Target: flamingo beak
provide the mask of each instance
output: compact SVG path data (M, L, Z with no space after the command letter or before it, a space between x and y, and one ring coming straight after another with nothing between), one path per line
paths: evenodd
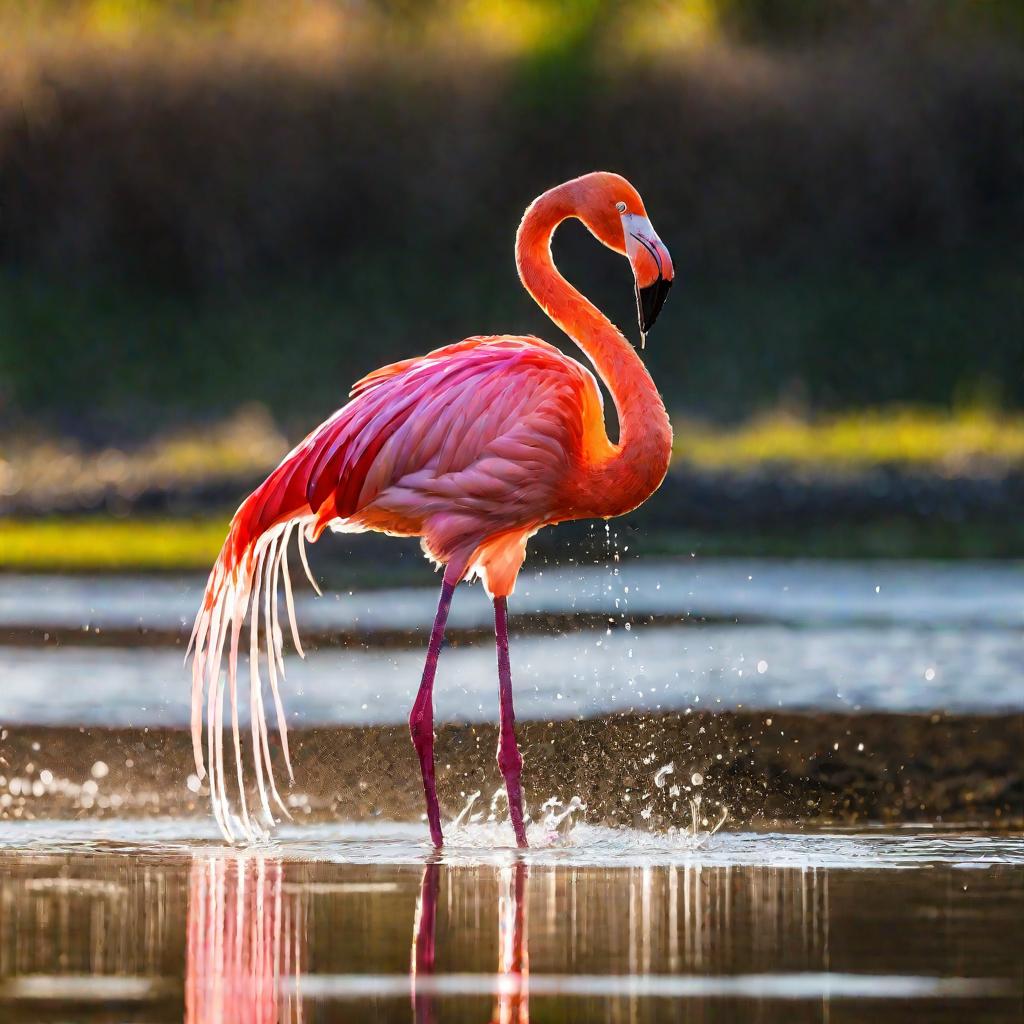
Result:
M653 326L663 306L674 279L674 268L669 252L654 230L648 218L625 213L622 217L626 252L634 272L638 317L641 334L641 347L645 347L646 335Z
M672 280L659 277L654 283L642 288L638 284L636 290L639 324L644 343L647 334L653 325L666 299L672 284Z

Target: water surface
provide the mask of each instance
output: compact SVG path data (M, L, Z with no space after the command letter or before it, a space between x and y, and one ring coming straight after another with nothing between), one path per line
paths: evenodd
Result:
M1024 566L1018 563L874 561L735 559L612 560L611 552L607 561L597 565L544 567L524 570L517 584L511 610L519 614L578 612L677 616L681 619L732 619L821 624L898 623L945 627L971 625L1007 628L1024 626ZM0 574L0 627L32 624L109 629L134 626L148 628L191 627L205 583L203 576L170 577ZM425 572L425 586L363 591L329 590L318 599L303 581L296 581L296 604L300 626L322 629L390 629L429 630L439 587ZM448 619L453 627L488 626L493 613L481 588L477 585L460 588Z
M514 616L556 616L541 634L515 636L512 651L517 709L521 718L556 719L620 712L714 708L995 712L1024 711L1024 643L1024 569L1017 565L974 564L711 561L687 560L541 569L523 575L512 602ZM0 722L179 726L188 721L188 676L181 663L183 642L202 588L199 578L0 577L0 642L15 629L31 629L32 645L0 647L6 684L0 693ZM288 656L287 707L297 724L385 724L403 721L419 681L425 641L436 599L434 586L401 590L298 595L298 622L323 640L305 662ZM491 610L480 586L459 588L451 613L451 627L482 632L443 654L436 694L439 721L492 721L497 709L493 645L487 633ZM104 645L107 631L134 631L121 647ZM337 630L350 638L345 649L327 645ZM46 628L64 628L59 644L47 642Z
M584 827L523 857L503 845L493 825L454 830L450 850L434 858L416 829L402 824L286 831L275 844L242 852L225 848L194 822L157 823L66 823L0 828L0 1012L11 1021L279 1021L320 1020L453 1022L750 1020L767 1021L1014 1021L1020 1019L1024 904L1024 839L935 830L812 834L723 833L698 841Z

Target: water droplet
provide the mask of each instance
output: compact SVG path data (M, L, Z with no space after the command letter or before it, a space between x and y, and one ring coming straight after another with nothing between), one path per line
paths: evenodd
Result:
M97 761L92 765L91 774L94 779L101 779L105 777L109 774L109 769L106 763L101 761Z
M704 781L704 777L699 772L694 772L691 776L691 784L694 786L698 786L702 785Z

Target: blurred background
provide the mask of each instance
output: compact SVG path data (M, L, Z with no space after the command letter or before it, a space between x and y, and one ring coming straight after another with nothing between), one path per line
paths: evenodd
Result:
M678 266L679 282L645 353L677 427L677 460L664 491L625 524L645 552L1002 555L1024 553L1024 187L1024 8L1014 1L582 0L3 0L0 20L0 564L10 568L198 568L214 557L232 506L297 439L345 400L350 383L373 367L476 333L533 332L574 351L517 284L511 247L523 207L543 189L592 168L616 169L636 183ZM559 232L555 254L566 273L634 336L635 314L628 271L573 224Z
M536 1020L818 1019L881 1020L1020 1020L1024 760L1024 2L1004 0L0 0L0 1016L5 1020L148 1020L257 1019L289 1020L351 1010L350 1020L408 1020L430 1020L435 929L444 1020L525 1020L527 961ZM566 524L535 536L511 605L516 713L528 806L551 851L533 873L504 859L492 609L479 585L458 589L436 688L437 783L451 859L439 866L426 846L420 773L407 725L439 585L414 541L326 535L309 553L325 595L316 598L291 557L304 663L288 648L283 696L295 780L287 783L276 727L267 742L290 819L273 848L224 851L192 756L187 641L207 573L240 499L373 368L475 334L532 332L578 355L519 286L512 248L522 210L541 191L594 168L618 171L635 183L676 263L676 286L643 353L675 423L676 454L665 484L640 510L611 523ZM638 341L633 283L625 262L567 223L553 246L562 271Z
M0 0L0 1018L10 1021L209 1020L409 1019L457 1021L526 1020L531 985L535 1020L826 1019L917 1020L1020 1021L1024 792L1024 2L1007 0ZM523 208L543 190L594 168L618 171L635 183L674 259L677 283L643 354L674 419L676 454L664 486L639 510L614 522L566 524L535 536L511 605L517 730L537 860L512 862L498 765L493 611L480 586L458 588L436 687L436 772L448 854L441 865L426 844L420 772L407 724L439 586L415 541L326 535L309 553L322 598L291 563L305 662L292 652L267 746L289 819L271 847L223 848L192 755L187 637L232 510L297 440L346 401L351 383L377 367L474 334L532 332L578 355L519 286L512 252ZM554 240L559 267L638 342L633 284L627 265L571 222ZM287 781L277 728L287 714L294 779ZM249 707L240 711L248 767Z

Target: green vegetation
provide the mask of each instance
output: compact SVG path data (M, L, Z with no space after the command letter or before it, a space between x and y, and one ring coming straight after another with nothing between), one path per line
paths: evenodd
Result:
M819 558L1024 558L1024 523L957 524L896 520L883 522L802 529L798 533L773 530L708 532L688 530L643 533L631 542L633 553L647 557L664 556ZM37 520L0 520L0 572L207 572L217 557L226 534L229 516L223 514L194 519L128 519L53 517ZM427 581L429 574L418 557L381 564L380 557L359 557L358 542L354 543L355 557L340 561L330 539L320 544L314 556L316 571L341 586L397 586ZM540 534L532 545L537 553L582 558L582 548L568 548L553 534ZM607 560L606 550L596 551L596 560Z
M352 381L379 365L478 332L532 333L569 346L516 284L510 249L525 202L554 183L598 166L621 171L637 183L676 263L678 283L644 355L678 424L678 473L850 475L883 466L991 481L1022 467L1024 390L1024 133L1024 8L1015 0L866 4L850 0L578 0L306 0L0 0L0 511L0 564L0 568L205 568L220 545L227 507L307 429L340 405ZM1024 549L1016 530L913 521L798 532L800 551L998 553ZM635 338L635 302L625 266L570 224L555 243L560 267ZM703 550L787 550L791 537L728 537L725 532L702 540ZM30 516L104 510L133 518L29 520ZM689 548L690 537L672 533L665 549Z
M13 422L48 423L60 434L84 432L85 439L148 437L156 429L196 418L215 419L248 402L261 402L296 436L342 403L352 382L377 366L477 332L530 332L572 349L520 289L509 257L515 214L510 210L494 268L438 280L437 260L395 255L389 273L368 261L344 275L323 274L313 281L268 280L259 291L232 291L200 301L111 284L60 285L0 272L0 386ZM850 273L808 268L783 274L767 269L733 277L690 272L685 268L643 355L675 413L736 422L781 404L814 411L910 402L938 407L984 403L1013 408L1024 404L1020 341L1024 333L1024 248L991 244L955 258L936 254L907 264L894 259ZM612 257L602 258L578 229L567 228L557 252L567 271L633 336L636 317L628 271Z
M5 495L16 509L49 512L59 510L84 510L102 503L128 511L143 495L176 497L214 484L232 495L259 476L264 476L287 451L288 445L264 410L247 406L225 421L202 428L194 426L170 431L131 447L108 445L92 451L72 438L30 440L13 436L0 446L0 495Z
M1024 467L1024 416L1001 415L984 409L968 410L953 415L923 409L865 410L812 423L793 416L777 414L763 417L730 431L715 430L696 423L677 425L677 458L706 469L737 470L765 464L822 469L833 472L869 468L881 465L929 468L955 472L978 471L988 467Z
M876 14L854 0L682 0L673 4L654 2L623 3L617 0L366 0L358 5L337 0L306 0L301 5L282 0L32 0L5 0L0 7L0 22L8 31L118 40L178 32L191 36L218 33L237 40L268 35L268 30L306 42L361 32L410 38L418 32L430 39L452 34L500 49L538 50L579 32L581 26L600 20L611 24L591 30L603 38L628 28L642 39L660 35L664 46L722 34L747 39L807 39L861 25ZM931 0L929 13L933 24L946 32L980 30L1024 33L1024 15L1014 0ZM647 33L640 30L645 21L654 23Z
M148 571L209 569L217 555L226 535L227 516L194 521L177 520L48 518L30 521L0 519L0 568L15 571Z

